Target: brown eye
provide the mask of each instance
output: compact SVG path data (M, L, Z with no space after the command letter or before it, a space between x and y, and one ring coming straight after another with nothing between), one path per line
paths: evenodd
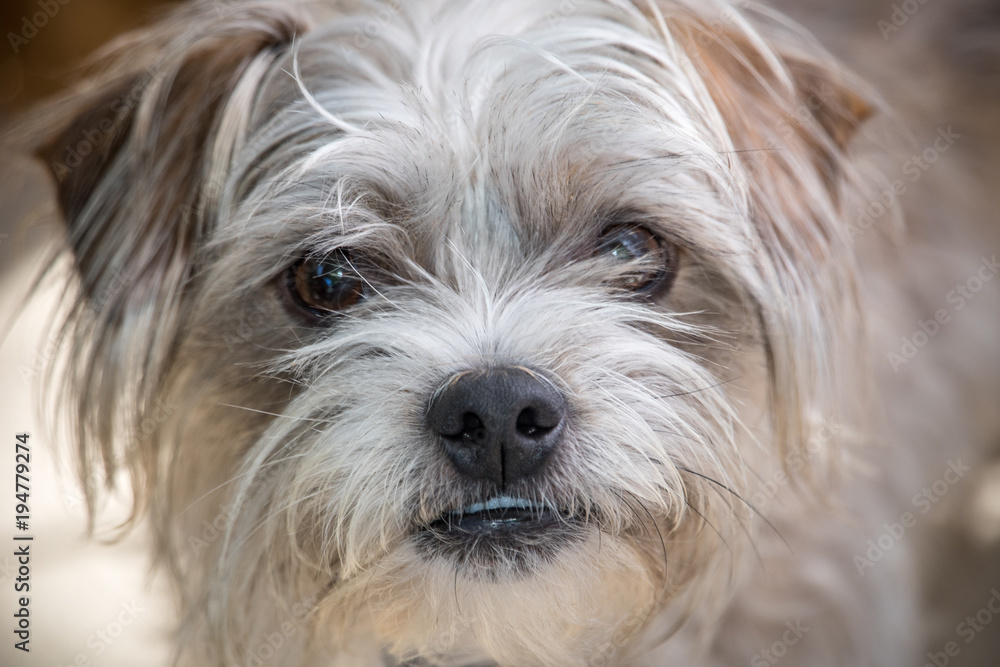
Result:
M296 301L313 315L321 317L345 309L363 300L365 283L352 262L347 249L339 249L325 256L304 258L290 268L287 280L288 287Z
M639 226L623 224L617 224L604 229L598 241L597 254L608 257L618 265L616 273L621 275L614 281L622 287L637 293L650 294L659 293L669 289L675 277L678 263L677 249L674 245L661 240L646 228Z

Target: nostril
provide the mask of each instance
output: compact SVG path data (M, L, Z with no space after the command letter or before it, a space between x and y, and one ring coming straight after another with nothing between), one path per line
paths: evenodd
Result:
M553 427L542 426L539 422L538 416L534 408L529 407L522 410L519 414L516 421L516 428L519 433L525 436L533 438L539 438L551 431Z
M442 433L442 436L449 440L458 441L460 440L472 443L481 443L485 441L487 437L487 432L484 424L481 418L473 412L465 412L462 416L462 423L459 431L452 434Z

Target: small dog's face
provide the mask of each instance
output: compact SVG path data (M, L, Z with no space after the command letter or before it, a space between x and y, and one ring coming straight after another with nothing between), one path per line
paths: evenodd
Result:
M685 3L549 2L505 2L431 2L353 10L316 7L293 14L274 1L229 8L198 4L120 46L101 85L61 107L46 154L56 173L83 289L71 381L77 386L85 462L130 463L139 497L152 511L163 555L177 574L192 628L207 618L210 638L237 660L241 639L281 621L280 605L310 601L310 632L341 648L384 647L395 655L448 662L491 659L506 664L565 664L622 650L650 618L714 613L726 604L726 575L755 529L746 495L751 475L772 467L807 433L836 343L824 323L837 316L851 289L849 246L836 218L843 146L865 109L823 59L794 49L792 37L759 33L723 4L696 11ZM214 524L224 535L205 541L202 527ZM79 151L96 127L101 138Z

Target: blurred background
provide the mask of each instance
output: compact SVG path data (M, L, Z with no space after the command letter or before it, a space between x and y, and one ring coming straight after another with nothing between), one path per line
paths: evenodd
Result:
M41 3L37 0L5 0L0 5L0 28L4 37L0 46L0 109L9 113L59 89L72 79L73 70L85 56L114 36L144 23L152 11L169 3L156 0L55 0ZM42 19L35 15L46 10L53 16ZM11 33L17 36L12 40Z
M17 156L0 155L0 444L0 499L0 520L7 521L13 468L13 434L31 432L32 462L32 638L30 655L12 650L9 631L17 564L7 548L10 530L0 528L0 618L0 666L165 666L172 613L161 582L149 576L142 530L112 548L85 536L84 508L71 473L55 464L58 442L52 442L39 418L38 373L50 355L44 333L59 292L58 286L47 286L26 308L23 303L42 260L42 248L58 239L47 176L40 166ZM940 126L953 126L964 134L961 145L941 160L962 161L995 211L1000 211L1000 0L780 0L776 5L815 32L826 46L877 87L908 126L915 145L924 146ZM146 21L166 4L155 0L1 0L0 5L0 131L35 102L73 82L76 69L86 56L111 38ZM929 651L940 651L965 616L977 614L1000 585L1000 469L995 450L977 470L953 489L929 519L936 524L940 574L927 581L923 594L934 613L932 625L920 630ZM994 667L1000 664L1000 615L947 663L961 667ZM97 536L108 536L123 507L110 498Z

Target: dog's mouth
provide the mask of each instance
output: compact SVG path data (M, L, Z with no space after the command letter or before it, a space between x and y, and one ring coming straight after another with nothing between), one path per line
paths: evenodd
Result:
M427 527L434 532L482 534L497 531L518 531L535 529L565 517L564 513L543 504L524 499L507 496L498 496L482 502L474 503L459 509L448 511Z
M417 544L429 555L450 556L461 570L474 576L487 576L493 578L504 575L525 574L536 564L551 560L562 547L581 538L585 522L568 510L549 504L506 495L501 495L447 511L435 520L421 526L417 536Z

